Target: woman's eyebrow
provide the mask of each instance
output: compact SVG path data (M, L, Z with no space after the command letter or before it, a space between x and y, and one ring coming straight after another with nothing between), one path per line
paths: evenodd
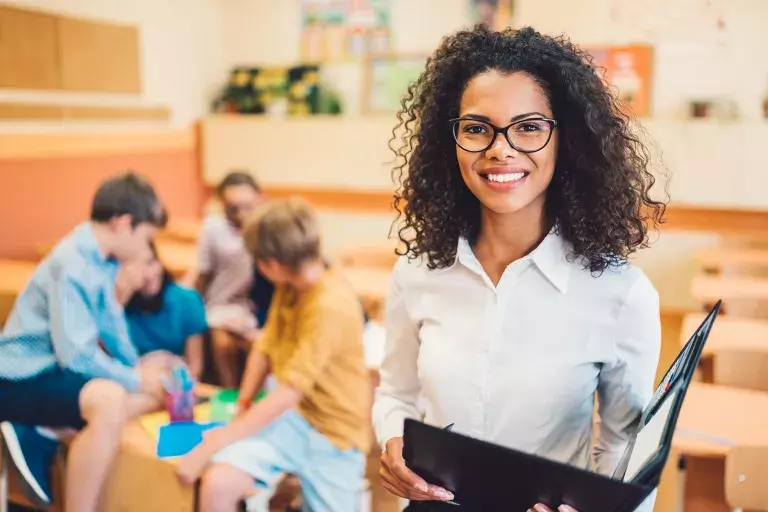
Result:
M490 117L484 115L468 113L461 116L460 119L470 119L482 122L491 123ZM528 113L520 114L515 116L510 119L510 122L514 123L514 122L534 116L546 117L545 115L539 112L530 112Z

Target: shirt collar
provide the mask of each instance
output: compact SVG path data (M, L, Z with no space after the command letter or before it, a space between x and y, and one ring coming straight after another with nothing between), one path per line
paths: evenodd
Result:
M571 265L567 259L568 243L553 229L532 252L522 259L532 261L543 275L562 293L566 292L570 274ZM460 237L457 248L455 260L449 268L455 267L456 263L460 263L474 271L483 274L485 274L471 247L468 240L464 237Z

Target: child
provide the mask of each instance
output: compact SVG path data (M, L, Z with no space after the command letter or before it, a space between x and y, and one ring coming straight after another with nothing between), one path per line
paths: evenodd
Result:
M133 295L125 308L130 336L140 355L159 350L167 351L175 355L184 357L193 378L198 379L202 373L204 356L202 335L207 329L203 300L197 291L179 286L173 280L170 274L162 265L158 258L155 243L151 244L152 256L146 267L145 280L142 288Z
M250 342L255 335L257 324L253 305L249 296L253 282L253 265L243 245L242 232L243 226L261 200L261 191L253 177L244 172L230 172L217 186L217 195L223 207L224 215L214 214L205 219L199 241L199 252L197 288L204 298L211 335L213 356L216 372L223 387L234 388L239 384L239 364L245 342Z
M314 511L352 512L356 507L356 498L362 481L370 434L369 420L371 391L363 353L363 313L358 299L344 278L325 266L320 257L319 229L314 215L302 201L292 200L272 203L245 228L245 244L263 275L276 285L268 319L260 339L251 351L239 397L240 413L233 423L209 433L201 444L179 463L178 472L182 481L191 484L204 471L200 500L201 512L234 511L243 498L256 492L266 510L266 499L283 473L292 473L300 478L305 506ZM269 368L278 380L278 387L258 403L250 407L253 396L261 386Z
M30 282L18 298L0 340L0 416L2 433L11 458L39 502L50 503L50 467L57 448L57 442L41 434L34 425L80 430L70 447L67 469L65 511L96 512L101 488L118 449L123 426L127 419L160 406L162 389L161 380L170 362L164 355L151 354L140 359L130 340L122 306L117 297L130 295L142 284L143 269L149 250L148 243L166 220L164 210L151 186L135 174L129 173L106 180L95 193L89 222L83 223L61 241L37 268Z

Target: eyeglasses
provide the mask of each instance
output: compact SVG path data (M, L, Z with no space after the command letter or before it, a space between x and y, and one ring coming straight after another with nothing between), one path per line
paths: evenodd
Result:
M514 122L504 127L498 127L492 124L471 118L459 118L451 120L453 131L453 135L457 145L462 149L468 152L477 153L487 151L494 143L498 134L503 134L511 147L522 153L534 153L544 148L550 140L554 129L558 124L556 120L541 117L537 117Z

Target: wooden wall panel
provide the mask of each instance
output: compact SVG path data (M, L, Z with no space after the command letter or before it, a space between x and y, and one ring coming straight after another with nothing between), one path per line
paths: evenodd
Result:
M57 50L57 19L52 15L0 6L0 87L23 89L58 89L60 85L60 74Z
M71 18L61 17L58 21L58 48L61 67L61 86L63 90L78 91L92 91L118 93L141 93L140 57L139 52L139 33L136 27L116 25Z
M0 120L30 120L53 121L92 120L112 120L116 121L133 120L149 120L166 121L171 117L168 108L156 107L103 107L81 106L69 106L7 102L0 102Z

